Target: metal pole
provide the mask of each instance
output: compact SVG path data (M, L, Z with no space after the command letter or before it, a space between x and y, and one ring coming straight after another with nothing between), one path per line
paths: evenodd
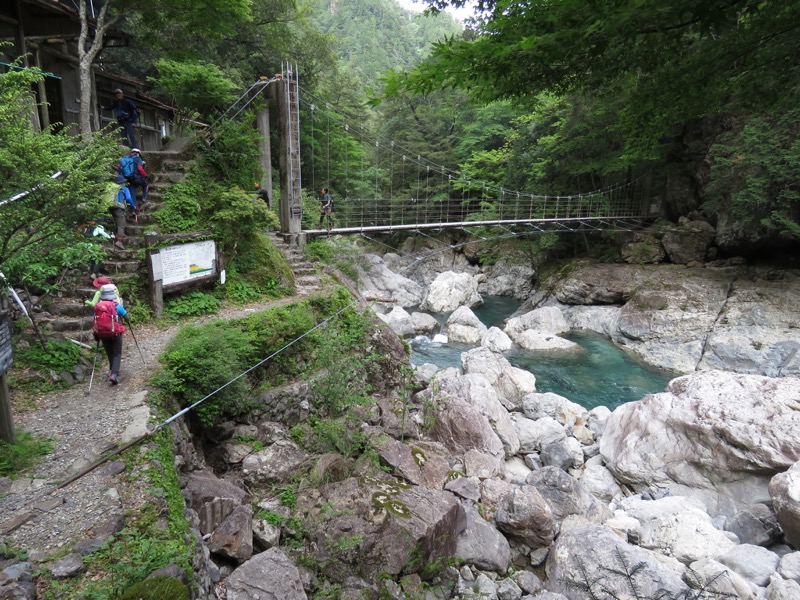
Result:
M146 362L144 358L143 354L139 346L138 341L135 336L133 328L129 320L128 321L127 323L136 346L143 364L146 368Z

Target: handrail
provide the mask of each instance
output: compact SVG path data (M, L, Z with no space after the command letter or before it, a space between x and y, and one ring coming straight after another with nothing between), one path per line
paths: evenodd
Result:
M4 200L0 201L0 207L11 202L18 200L27 196L31 193L35 191L44 186L46 182L41 182L30 189L26 191L21 192L11 197ZM61 171L57 171L51 175L50 174L50 179L56 179L64 173Z

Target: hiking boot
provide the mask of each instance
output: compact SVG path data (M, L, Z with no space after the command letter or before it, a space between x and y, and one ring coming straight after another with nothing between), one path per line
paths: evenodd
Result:
M117 385L119 382L117 374L111 373L108 378L109 382L113 385Z
M125 247L121 241L115 241L114 244L114 246L122 250L125 250Z

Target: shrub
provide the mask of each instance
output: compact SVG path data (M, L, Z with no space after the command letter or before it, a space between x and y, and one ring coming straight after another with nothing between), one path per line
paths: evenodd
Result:
M197 414L203 424L212 425L219 416L236 415L241 411L249 390L246 379L242 377L230 383L255 361L252 338L232 323L218 322L204 326L184 328L168 346L161 359L167 370L158 381L159 385L177 399L183 407L192 404L224 385L216 395L196 408Z
M154 215L162 233L178 233L198 230L198 219L200 211L200 205L203 188L202 183L190 177L185 181L177 183L167 189L164 196L164 204Z
M220 302L212 295L198 291L183 295L171 298L165 303L164 314L175 319L190 316L198 316L213 313L219 310Z
M17 366L26 366L38 371L71 371L81 358L81 349L77 345L65 340L48 339L43 347L39 344L34 344L19 349L16 354Z

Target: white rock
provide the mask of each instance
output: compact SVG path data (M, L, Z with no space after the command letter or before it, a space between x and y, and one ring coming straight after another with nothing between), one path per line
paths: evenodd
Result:
M448 339L452 342L474 345L480 344L483 337L487 333L487 328L469 308L465 306L460 306L451 314L446 323Z
M448 271L438 275L430 285L427 294L420 307L423 310L427 310L438 313L443 313L456 310L460 306L472 307L484 303L477 291L477 283L472 275L465 273L455 273Z
M684 564L689 564L702 558L719 559L736 545L721 531L715 528L710 517L699 503L688 498L676 496L647 501L637 497L624 498L620 503L625 512L639 521L641 525L639 545L666 555L671 555Z
M538 351L579 351L583 349L575 343L550 333L528 330L515 335L512 339L516 343L521 347L527 350Z
M500 353L509 351L512 347L512 341L502 330L492 325L483 336L481 340L481 345L493 352Z
M420 312L411 312L411 318L415 331L419 334L430 334L438 331L440 327L439 323L431 314Z
M511 338L516 341L516 336L527 330L532 330L544 333L555 334L561 333L569 331L569 326L563 316L560 309L554 306L549 306L536 309L525 314L519 317L514 317L508 321L504 330Z

